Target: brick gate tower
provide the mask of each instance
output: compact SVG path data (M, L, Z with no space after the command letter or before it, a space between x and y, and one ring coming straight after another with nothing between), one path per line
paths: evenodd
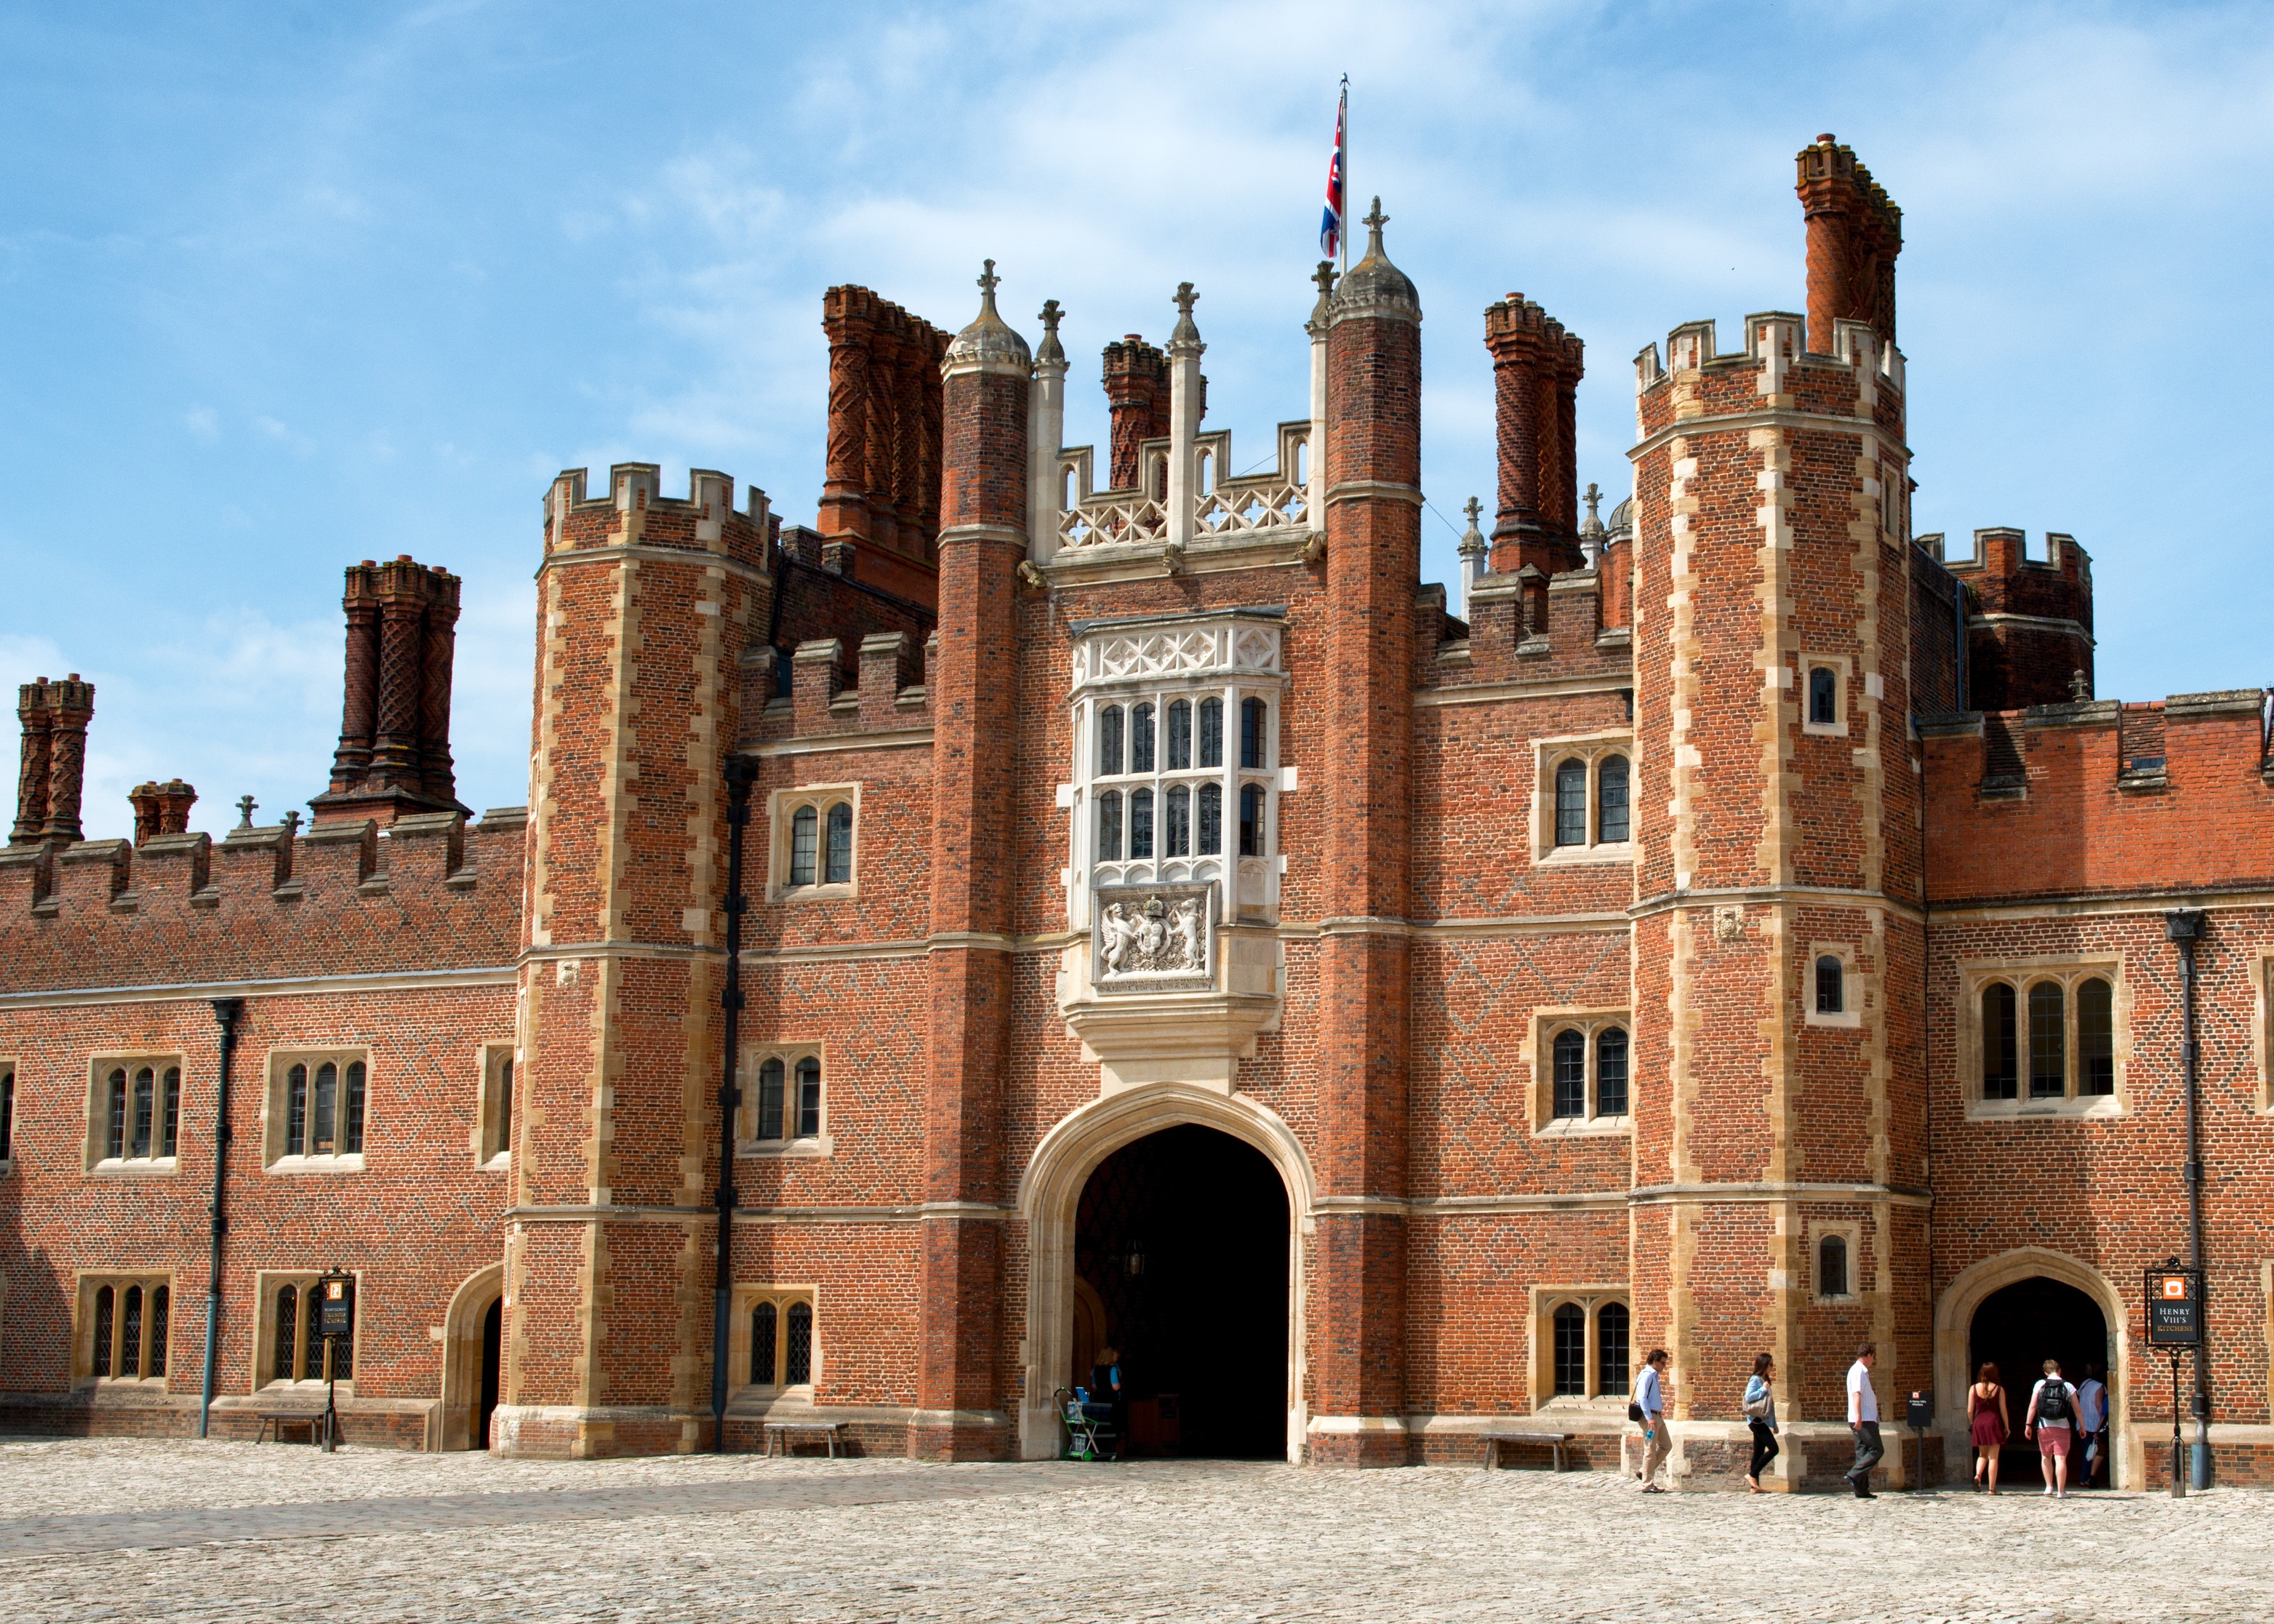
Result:
M1331 294L1327 332L1327 771L1328 825L1321 877L1321 1210L1318 1225L1317 1458L1345 1465L1404 1462L1404 1294L1409 957L1404 921L1409 911L1412 640L1419 542L1420 310L1414 284L1387 259L1379 199L1368 216L1368 250Z
M1901 215L1849 152L1826 136L1799 154L1800 192L1810 218L1808 313L1750 316L1742 350L1719 354L1711 322L1675 329L1663 368L1654 345L1638 358L1635 626L1638 856L1633 1007L1638 1075L1666 1082L1638 1093L1632 1267L1638 1353L1660 1344L1672 1354L1675 1439L1692 1471L1720 1470L1741 1446L1740 1393L1757 1351L1776 1356L1794 1414L1819 1451L1845 1447L1843 1372L1863 1340L1878 1342L1882 1402L1927 1383L1929 1327L1921 996L1924 935L1918 755L1909 736L1907 493L1902 358L1894 346L1893 267Z
M582 470L557 478L546 505L516 1050L521 1059L507 1237L503 1393L494 1420L496 1445L508 1452L576 1456L687 1450L706 1435L713 1244L708 1192L715 1185L726 823L723 763L740 730L741 689L735 660L766 619L773 583L765 573L764 508L735 513L728 476L696 470L686 501L662 498L654 465L614 467L605 495L586 500Z

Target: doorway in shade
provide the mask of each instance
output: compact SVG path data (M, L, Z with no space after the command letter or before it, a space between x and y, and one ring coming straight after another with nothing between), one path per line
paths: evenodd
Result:
M2108 1410L2112 1417L2119 1412L2106 1318L2098 1304L2085 1291L2051 1278L2037 1275L2003 1288L1985 1297L1975 1311L1969 1329L1969 1381L1985 1362L1995 1362L2007 1392L2011 1432L2000 1455L2001 1486L2019 1488L2037 1484L2039 1475L2036 1442L2022 1435L2029 1399L2047 1358L2059 1360L2065 1378L2073 1387L2082 1382L2088 1365L2098 1364L2110 1389ZM2084 1481L2082 1447L2072 1454L2069 1477L2073 1486Z
M1092 1361L1107 1348L1117 1351L1123 1373L1127 1450L1130 1455L1253 1459L1285 1459L1290 1355L1289 1204L1281 1175L1260 1150L1214 1128L1186 1124L1156 1132L1112 1153L1090 1174L1079 1203L1076 1225L1077 1311L1071 1385L1092 1386Z
M491 1418L499 1402L501 1362L502 1297L492 1301L484 1317L480 1384L470 1448L484 1450L490 1448Z

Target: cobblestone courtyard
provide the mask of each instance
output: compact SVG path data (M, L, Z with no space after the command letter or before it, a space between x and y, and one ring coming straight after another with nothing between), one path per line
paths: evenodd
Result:
M2274 1616L2274 1496L2232 1489L2174 1502L2161 1495L2101 1494L2055 1504L2032 1493L1757 1498L1706 1493L1645 1498L1611 1475L1437 1469L1331 1473L1261 1464L934 1466L907 1462L685 1458L569 1463L138 1440L0 1443L0 1620L2263 1620Z

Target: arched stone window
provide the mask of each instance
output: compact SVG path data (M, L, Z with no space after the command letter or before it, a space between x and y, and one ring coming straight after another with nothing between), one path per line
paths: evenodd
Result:
M1218 768L1223 765L1224 707L1221 698L1209 697L1202 700L1199 706L1199 766L1203 769Z
M1553 1391L1555 1396L1585 1396L1587 1374L1585 1311L1577 1304L1567 1302L1557 1305L1553 1315Z
M840 801L831 803L827 810L825 831L824 870L825 883L833 884L849 883L852 876L854 815L849 802Z
M1597 802L1597 841L1602 844L1622 843L1630 839L1630 765L1624 756L1613 756L1604 758L1598 770Z
M1981 996L1981 1035L1984 1066L1983 1094L1986 1100L2016 1100L2018 1094L2019 1067L2015 989L2005 981L1993 981L1984 987Z
M791 1304L786 1315L787 1333L783 1363L783 1386L805 1385L811 1380L811 1364L813 1312L810 1302L799 1301Z
M1838 1014L1845 1012L1844 966L1836 955L1824 954L1815 959L1815 1009L1818 1014Z
M2092 1095L2111 1095L2115 1090L2113 996L2110 981L2095 976L2080 983L2077 989L2079 1066L2079 1094Z
M1611 1395L1624 1393L1630 1365L1630 1310L1623 1302L1613 1301L1602 1304L1597 1313L1598 1343L1598 1394Z
M1133 706L1131 712L1129 769L1132 773L1148 773L1156 771L1156 712L1152 703L1145 703Z
M1164 855L1176 857L1191 855L1191 791L1188 786L1177 785L1170 787L1165 793Z
M1554 1044L1554 1116L1558 1118L1577 1118L1586 1116L1586 1080L1585 1076L1586 1041L1584 1034L1574 1028L1566 1028L1556 1034Z
M818 809L812 806L802 806L792 813L788 885L794 887L815 884L818 841Z
M1186 770L1192 766L1192 726L1193 708L1189 701L1178 698L1167 706L1166 768L1171 771Z
M1099 713L1097 771L1103 776L1118 775L1123 771L1125 718L1122 706L1110 704Z
M770 900L820 900L847 895L857 880L859 785L853 784L802 786L773 793L770 800L772 831L768 890Z
M1585 762L1574 757L1562 762L1555 772L1555 844L1559 847L1581 846L1587 845L1587 769Z
M1123 797L1119 791L1108 790L1098 796L1096 822L1097 836L1096 856L1099 861L1118 861L1121 858L1123 843L1122 826Z
M2067 1094L2065 1006L2063 989L2059 983L2049 980L2036 981L2029 989L2028 1002L2029 1029L2029 1094L2032 1099L2061 1098Z
M751 1312L750 1380L754 1385L772 1386L777 1380L779 1308L772 1299L761 1299L754 1304Z
M1269 706L1262 698L1250 697L1241 701L1240 766L1246 770L1263 770L1266 766L1268 718Z
M1629 1113L1629 1036L1623 1026L1607 1026L1596 1035L1597 1074L1597 1116L1609 1117L1623 1116Z

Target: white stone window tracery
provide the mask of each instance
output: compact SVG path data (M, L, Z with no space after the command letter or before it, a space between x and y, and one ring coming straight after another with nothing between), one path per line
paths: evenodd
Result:
M1278 896L1277 802L1294 776L1280 760L1280 628L1275 620L1236 613L1110 623L1081 630L1074 658L1073 780L1063 795L1070 812L1069 919L1075 929L1091 929L1111 914L1116 960L1157 973L1209 974L1205 925L1273 909ZM1154 896L1123 888L1171 887Z

